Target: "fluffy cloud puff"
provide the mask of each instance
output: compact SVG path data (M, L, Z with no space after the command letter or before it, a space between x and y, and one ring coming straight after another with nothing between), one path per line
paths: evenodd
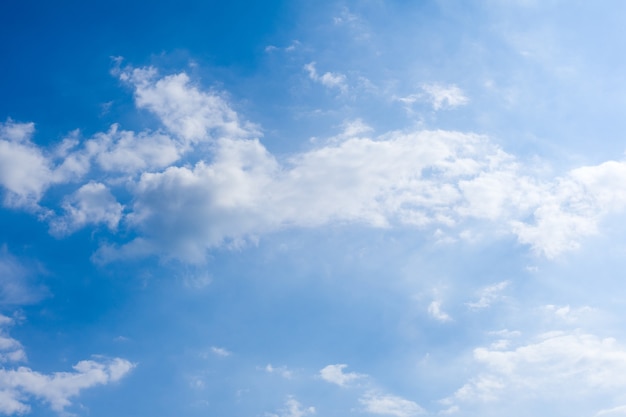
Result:
M16 366L17 363L26 362L26 355L21 343L9 335L7 329L14 324L14 319L0 315L0 371L0 414L11 415L28 413L32 407L28 403L32 397L40 400L49 405L54 411L63 412L65 408L71 405L71 399L79 394L82 390L96 386L117 382L131 371L135 365L124 359L119 358L109 359L97 358L81 361L74 365L72 372L57 372L49 374L40 373L25 366Z
M541 334L528 342L507 349L508 344L500 344L474 349L474 360L481 370L444 403L468 411L474 409L491 410L491 415L499 415L504 410L509 410L509 415L525 415L534 414L532 407L551 407L554 412L570 415L575 411L579 416L583 409L591 416L595 411L594 407L599 403L605 406L620 400L626 386L626 349L613 338L603 338L577 330L568 332L558 331Z
M0 412L8 415L21 414L30 411L30 406L24 401L28 397L35 397L49 404L52 409L58 412L62 411L71 404L70 398L77 396L84 389L117 381L127 374L135 365L123 359L116 358L106 362L90 360L82 361L73 366L74 372L58 372L51 374L43 374L26 367L19 367L15 369L0 369Z

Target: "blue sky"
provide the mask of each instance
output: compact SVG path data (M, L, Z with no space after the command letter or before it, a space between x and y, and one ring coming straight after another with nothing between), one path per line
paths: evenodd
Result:
M215 416L290 417L321 416L525 416L626 417L626 300L622 283L626 249L626 163L624 152L626 94L623 20L626 8L622 2L506 1L211 2L6 1L0 7L0 212L0 415L57 416Z

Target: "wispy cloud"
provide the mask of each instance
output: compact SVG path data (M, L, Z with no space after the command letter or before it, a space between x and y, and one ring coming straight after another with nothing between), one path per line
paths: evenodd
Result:
M266 417L304 417L309 415L313 415L317 412L314 406L306 407L302 406L302 404L293 397L289 396L285 402L285 406L280 410L276 413L265 413Z
M266 53L271 53L275 51L293 52L301 46L301 44L298 40L294 40L292 43L285 47L280 47L273 45L269 45L264 48L266 49L264 49Z
M364 411L371 414L388 415L398 417L411 417L423 414L425 414L425 410L415 402L394 395L382 394L372 391L362 396L359 401L364 407Z
M602 416L611 417L621 417L626 416L626 405L622 405L620 406L608 409L604 409L597 412L593 417L604 417Z
M396 98L396 100L402 102L409 108L415 103L429 103L435 111L451 109L469 104L469 99L459 87L453 84L449 85L434 83L421 85L421 92L408 95Z
M429 305L427 310L429 315L433 318L439 321L443 322L447 322L452 320L449 314L442 310L441 301L437 300L433 300Z
M345 75L340 73L326 72L320 75L317 71L315 62L312 62L305 65L304 68L307 72L310 79L319 83L323 85L328 88L332 88L337 89L342 92L346 92L348 87L347 84L347 80Z
M453 108L465 105L469 102L469 100L461 89L457 86L453 84L451 85L444 85L434 83L436 84L423 84L422 89L431 103L434 110L438 110L448 108Z
M267 364L265 367L261 368L263 370L268 373L272 374L276 374L282 376L283 378L290 379L293 377L293 371L289 369L285 366L280 366L276 367L271 364Z
M20 259L11 253L5 244L0 247L0 306L9 307L16 307L35 303L39 301L47 295L48 291L43 285L37 282L37 276L43 272L42 268L27 261ZM0 324L4 324L3 320Z
M212 353L217 356L222 357L227 357L232 355L232 352L224 348L220 347L212 346L210 349L211 353Z
M502 298L501 292L505 289L510 285L510 281L503 281L498 283L485 287L478 292L478 300L476 301L467 303L467 306L471 309L475 310L487 308L491 306L495 302Z

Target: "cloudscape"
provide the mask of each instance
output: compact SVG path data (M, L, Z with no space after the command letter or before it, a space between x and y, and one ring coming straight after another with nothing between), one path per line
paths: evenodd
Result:
M339 416L534 416L601 417L626 416L626 297L621 280L626 262L626 117L626 59L622 53L626 7L622 2L508 1L252 1L56 2L9 0L0 5L0 231L0 416L247 416L270 417Z

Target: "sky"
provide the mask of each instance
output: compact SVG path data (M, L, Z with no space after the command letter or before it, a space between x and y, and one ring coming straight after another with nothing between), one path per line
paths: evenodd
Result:
M626 263L626 119L625 3L548 0L418 1L151 1L6 0L0 3L0 319L0 416L170 417L223 416L275 417L418 416L496 417L626 417L626 297L622 281Z

